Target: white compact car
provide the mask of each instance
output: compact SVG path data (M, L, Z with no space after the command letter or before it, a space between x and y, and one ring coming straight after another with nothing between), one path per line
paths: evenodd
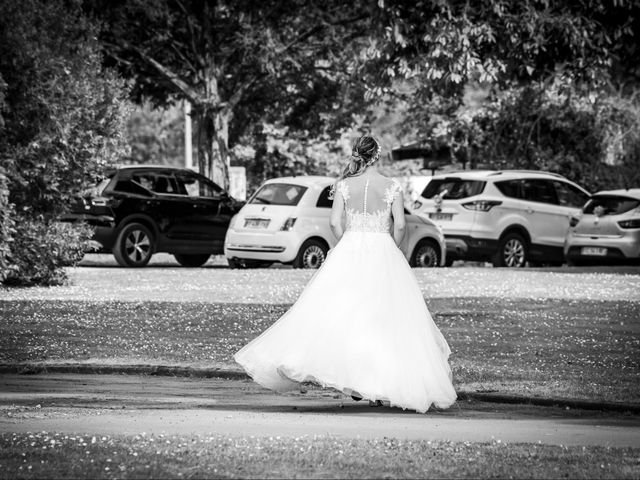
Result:
M570 220L588 200L590 195L585 189L557 174L539 171L506 170L502 171L465 171L434 176L426 186L421 196L414 204L414 208L429 217L441 227L446 237L449 263L456 259L490 261L496 266L517 267L539 264L561 265L564 261L563 248Z
M328 250L334 247L337 241L330 228L329 222L332 203L328 193L336 178L316 176L272 178L264 183L233 218L226 235L224 251L230 267L237 268L256 266L267 266L275 262L290 264L297 268L319 268L325 260ZM427 218L405 212L407 221L407 231L401 248L410 264L416 267L427 267L442 266L446 261L446 251L444 237L440 228Z
M569 263L576 265L590 263L635 263L640 261L640 188L624 190L602 191L594 194L584 207L579 215L572 219L570 228L565 241L565 255Z

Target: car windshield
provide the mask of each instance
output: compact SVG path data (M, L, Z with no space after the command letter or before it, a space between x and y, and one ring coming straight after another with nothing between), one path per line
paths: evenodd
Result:
M625 213L640 206L640 200L622 196L608 195L596 195L589 200L584 207L584 214L611 215L615 215Z
M251 199L249 203L254 204L282 205L291 206L297 205L307 188L302 186L283 183L271 183L262 186Z
M432 179L423 190L422 197L430 199L441 194L443 199L462 199L480 194L484 189L486 182L474 180L465 180L458 178L442 178L440 179Z

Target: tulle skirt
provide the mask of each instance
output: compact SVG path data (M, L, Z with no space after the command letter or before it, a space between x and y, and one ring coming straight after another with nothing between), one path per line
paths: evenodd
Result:
M299 382L311 382L341 391L349 395L356 394L366 399L387 401L393 406L425 413L432 404L439 408L447 408L456 401L448 360L450 348L430 315L415 277L409 265L389 234L347 231L308 284L296 302L278 321L234 355L235 359L257 383L272 390L285 391L300 388Z

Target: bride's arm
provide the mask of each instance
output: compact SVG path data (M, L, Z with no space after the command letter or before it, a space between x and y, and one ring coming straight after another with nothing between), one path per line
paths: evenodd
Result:
M392 208L393 224L393 237L395 242L398 247L400 247L403 238L405 234L406 226L406 221L404 211L404 204L403 195L400 190L393 200Z
M334 196L331 213L330 220L330 226L334 234L339 241L344 233L342 222L344 211L344 203L343 196L339 188L335 188Z

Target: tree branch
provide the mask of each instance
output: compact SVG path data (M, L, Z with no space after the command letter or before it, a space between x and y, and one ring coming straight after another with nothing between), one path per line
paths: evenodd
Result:
M181 0L174 0L178 6L185 16L186 21L189 34L190 43L191 49L195 57L199 64L200 68L204 67L204 62L198 51L196 47L196 33L193 26L191 14L186 8Z
M115 49L125 48L133 51L147 64L156 71L159 75L161 77L169 83L178 91L184 95L191 103L196 104L201 100L201 96L188 84L178 75L160 63L151 56L139 48L126 42L122 42L122 45L105 43L105 45ZM115 58L117 57L113 50L108 53Z

